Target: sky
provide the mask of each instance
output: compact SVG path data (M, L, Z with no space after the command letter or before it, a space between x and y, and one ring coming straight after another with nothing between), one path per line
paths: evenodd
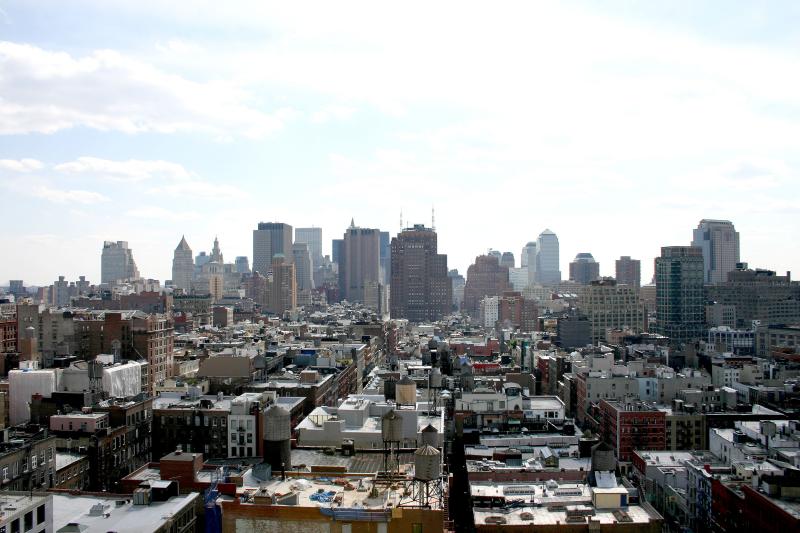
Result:
M401 224L430 223L433 208L441 253L463 273L475 257L491 248L516 254L547 227L559 235L562 273L578 252L592 252L605 276L614 274L614 259L626 254L642 260L642 280L648 281L661 246L688 244L700 218L731 219L740 233L741 259L754 267L797 271L800 264L800 3L712 1L506 2L282 2L106 0L0 0L0 284L20 278L30 285L50 283L60 275L98 282L103 240L127 240L143 277L170 279L172 253L183 234L195 253L210 249L216 235L226 259L252 254L252 231L260 220L323 228L324 254L350 223L397 233Z

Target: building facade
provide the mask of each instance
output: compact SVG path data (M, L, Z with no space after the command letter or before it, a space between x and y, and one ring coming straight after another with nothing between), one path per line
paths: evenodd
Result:
M553 285L561 282L561 273L559 263L560 259L559 250L559 242L555 233L546 228L539 236L537 242L538 253L536 255L536 282L545 285Z
M629 256L621 256L615 263L615 274L617 283L628 285L639 288L641 283L641 261L637 259L633 259Z
M291 258L292 242L292 226L287 224L278 222L266 223L263 222L258 224L257 229L253 231L253 259L252 270L260 273L265 276L272 266L272 259L277 254L282 254L286 258Z
M105 241L103 247L101 258L101 283L112 283L123 280L132 279L138 279L140 275L133 257L132 252L126 241Z
M184 236L179 243L174 252L172 267L172 282L174 286L187 292L191 290L191 284L194 273L194 268L193 253Z
M295 243L303 243L308 244L309 251L311 255L311 260L314 267L320 266L322 263L323 252L322 254L322 229L320 228L310 227L312 228L295 228Z
M573 262L569 264L570 272L570 280L585 285L599 278L599 263L596 262L591 253L578 253Z
M657 332L668 337L675 343L684 343L705 337L705 319L704 264L702 249L695 247L676 246L678 247L662 247L661 256L655 259L656 279L656 324Z
M479 314L481 300L487 296L500 296L503 292L511 290L508 268L500 265L499 261L496 257L489 255L477 256L475 262L468 267L464 296L464 311L476 318Z
M438 253L438 239L435 231L422 225L402 230L391 242L391 263L390 306L392 318L405 318L413 322L422 322L438 320L450 311L453 299L453 281L448 275L446 255Z
M739 234L735 229L732 222L725 220L702 219L693 233L692 246L701 248L704 261L704 283L713 284L726 281L728 273L736 268L736 264L740 261L739 246Z
M645 328L645 317L644 306L640 303L638 290L634 286L619 284L612 277L593 281L580 292L578 303L578 309L590 320L592 341L594 345L607 340L606 332L611 329L629 329L636 333L642 332Z
M376 309L378 302L368 296L381 284L380 269L380 229L366 228L357 227L352 220L351 225L344 234L341 258L339 265L340 293L341 297L351 302L358 302Z

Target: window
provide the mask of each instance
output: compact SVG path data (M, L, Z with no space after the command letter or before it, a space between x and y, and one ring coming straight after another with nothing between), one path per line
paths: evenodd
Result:
M33 527L33 513L34 512L30 511L24 515L24 530L27 531L31 530Z
M19 519L15 519L11 524L11 533L19 533L20 531L20 526Z

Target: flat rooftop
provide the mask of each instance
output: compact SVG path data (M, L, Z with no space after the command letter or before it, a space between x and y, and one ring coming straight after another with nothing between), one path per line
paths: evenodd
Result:
M92 496L77 496L62 494L53 494L53 531L57 531L71 522L86 527L82 533L105 533L111 531L154 531L161 527L171 516L180 512L186 507L195 503L198 493L192 493L187 495L176 496L165 502L154 502L149 505L135 505L127 502L133 499L129 496L115 498L107 498ZM97 504L104 505L103 512L95 516L90 516L90 509ZM117 507L117 500L127 503Z
M547 483L543 482L521 483L504 483L474 482L470 484L473 500L489 499L505 501L509 505L505 507L473 507L473 513L476 526L489 524L524 525L538 525L577 524L567 515L584 514L605 525L620 523L633 523L644 524L654 520L660 520L661 516L653 510L637 505L631 505L614 509L595 509L592 500L593 488L583 483ZM620 487L605 489L596 489L604 494L613 493L627 493L627 489Z

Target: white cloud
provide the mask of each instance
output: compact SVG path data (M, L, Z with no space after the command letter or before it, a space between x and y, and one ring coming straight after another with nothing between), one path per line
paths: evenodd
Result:
M132 209L126 212L126 215L132 217L158 221L166 220L174 222L190 220L199 218L199 213L190 211L176 211L156 206L146 206Z
M44 185L35 187L32 191L32 194L37 197L42 198L51 202L61 204L70 204L75 203L89 205L109 201L109 198L98 192L83 190L60 190Z
M151 188L147 192L151 194L169 196L180 198L217 199L223 200L240 199L244 198L244 193L238 188L234 186L225 184L216 184L209 181L201 180L195 180L193 181L173 183Z
M251 95L232 83L224 81L197 82L160 70L152 65L127 55L112 50L99 50L82 57L74 57L67 53L47 50L31 45L0 41L0 92L3 96L3 104L0 108L0 134L49 133L80 126L105 131L119 131L127 133L154 132L164 133L183 132L205 132L221 138L244 137L261 138L281 128L282 120L253 106Z
M181 165L176 163L160 160L138 160L134 159L123 161L116 161L84 156L73 161L55 165L55 170L63 173L88 175L116 181L131 182L137 182L154 179L177 180L188 180L192 178L192 174Z
M317 124L324 124L333 121L342 121L350 119L355 112L355 108L351 107L339 105L331 105L315 112L311 116L311 122Z
M41 162L35 159L26 158L18 160L8 159L0 159L0 169L15 172L26 173L42 169L45 166Z

